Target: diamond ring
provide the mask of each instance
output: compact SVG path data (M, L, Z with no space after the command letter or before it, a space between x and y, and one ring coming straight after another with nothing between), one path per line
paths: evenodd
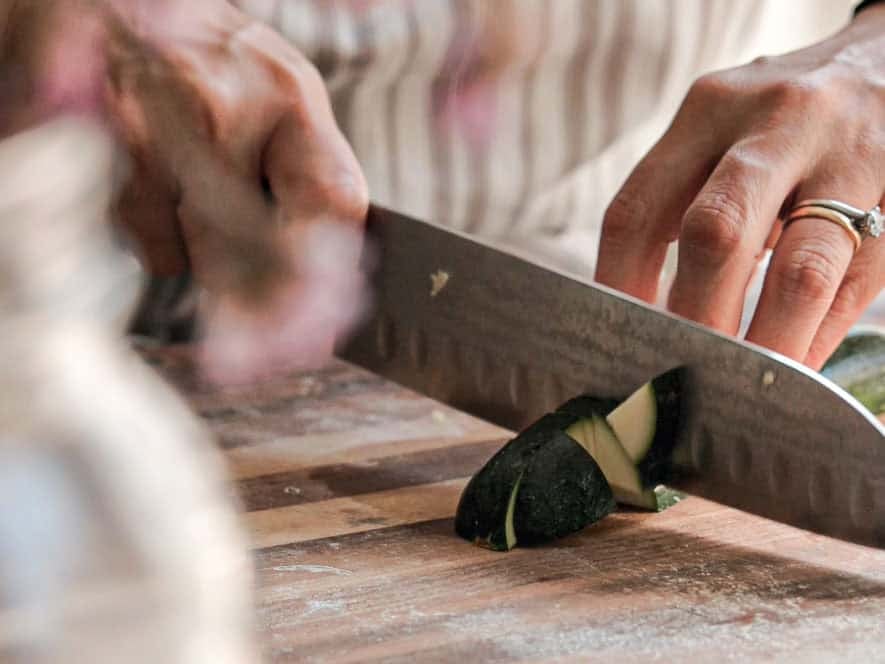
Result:
M878 205L868 211L831 199L805 199L796 204L790 214L790 219L803 208L813 207L830 209L847 217L862 239L879 237L885 230L885 218Z

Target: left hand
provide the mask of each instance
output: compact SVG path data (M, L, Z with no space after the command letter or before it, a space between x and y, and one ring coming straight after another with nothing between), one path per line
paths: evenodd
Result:
M648 301L654 301L668 244L679 239L679 263L668 306L676 313L730 334L738 332L747 285L766 249L774 249L759 303L746 338L818 369L871 302L885 288L885 237L865 240L855 255L853 241L844 228L823 219L801 219L781 231L781 221L796 201L812 198L836 199L865 210L885 203L885 6L874 6L860 13L853 23L830 39L800 51L774 58L760 58L749 65L701 77L690 91L669 130L634 170L606 213L595 279Z

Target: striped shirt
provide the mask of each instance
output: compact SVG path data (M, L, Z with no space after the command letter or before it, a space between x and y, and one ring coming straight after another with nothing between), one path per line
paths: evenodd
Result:
M692 81L707 71L736 65L762 53L782 52L820 38L848 21L852 0L469 0L241 0L238 5L274 27L313 61L326 81L337 119L364 169L374 201L458 229L480 234L576 271L592 271L602 212L632 167L664 130Z

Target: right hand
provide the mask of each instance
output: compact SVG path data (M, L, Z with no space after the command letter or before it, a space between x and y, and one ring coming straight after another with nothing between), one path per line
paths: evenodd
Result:
M146 267L155 275L174 275L190 270L211 298L205 344L208 368L217 378L238 380L282 363L313 364L331 355L335 335L344 329L361 302L361 282L357 274L361 231L368 205L367 187L353 153L337 127L322 80L311 64L279 35L222 0L202 0L198 3L177 1L153 3L145 10L142 2L111 2L113 19L108 21L108 109L132 156L132 172L118 205L119 219L138 241Z
M215 377L240 379L278 364L317 363L330 355L335 335L345 329L362 300L361 282L356 269L368 199L366 185L354 155L336 125L322 80L310 63L277 34L221 0L19 0L14 4L0 4L0 17L8 22L1 55L8 82L18 82L0 112L0 131L9 134L60 113L100 114L102 108L131 154L130 173L117 206L118 219L136 240L143 264L152 275L161 277L191 273L209 297L205 320L205 366Z

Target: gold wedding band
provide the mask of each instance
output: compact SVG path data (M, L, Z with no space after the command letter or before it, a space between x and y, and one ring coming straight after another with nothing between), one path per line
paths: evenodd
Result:
M836 224L844 229L852 237L855 253L861 246L862 238L851 219L845 214L836 210L826 207L807 205L801 205L793 209L784 223L784 230L790 224L798 220L810 218L825 220Z

